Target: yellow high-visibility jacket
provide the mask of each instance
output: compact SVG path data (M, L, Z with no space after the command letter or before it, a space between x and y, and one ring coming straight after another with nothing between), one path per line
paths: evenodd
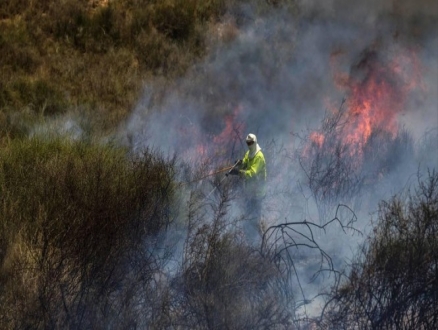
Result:
M265 158L261 150L258 151L252 159L249 156L250 151L248 150L245 155L242 161L242 166L240 171L240 175L245 179L245 191L255 197L260 198L266 196L266 179L267 175Z

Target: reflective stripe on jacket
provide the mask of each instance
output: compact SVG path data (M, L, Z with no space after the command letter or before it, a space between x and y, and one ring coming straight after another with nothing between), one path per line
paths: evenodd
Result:
M264 197L266 193L266 179L267 175L266 170L266 165L264 156L261 150L257 152L253 158L249 158L249 149L245 155L242 161L242 169L240 170L241 176L245 178L245 189L248 193L253 194L254 197Z

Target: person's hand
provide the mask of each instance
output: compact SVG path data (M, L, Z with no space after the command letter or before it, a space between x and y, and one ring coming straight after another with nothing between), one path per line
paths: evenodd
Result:
M239 170L235 168L234 168L230 170L229 174L232 175L239 175Z

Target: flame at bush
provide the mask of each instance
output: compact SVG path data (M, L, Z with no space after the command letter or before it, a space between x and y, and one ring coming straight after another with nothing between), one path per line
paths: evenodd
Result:
M336 84L347 94L341 106L326 115L319 129L308 134L299 152L300 163L308 178L308 184L315 198L320 202L336 202L349 199L358 194L366 185L370 185L394 168L404 153L409 153L411 142L406 132L399 130L398 116L406 111L410 93L420 85L420 67L414 52L390 53L383 55L374 50L363 52L361 59L350 70L349 74L335 73Z
M196 125L184 125L178 129L182 137L187 141L186 146L182 152L182 158L196 160L199 162L204 162L210 159L214 158L216 163L224 161L229 161L230 153L235 151L236 145L240 139L245 138L243 137L245 127L240 118L240 114L242 110L242 106L236 106L233 111L219 120L214 117L207 117L209 122L203 124L210 129L217 126L219 133L215 134L213 133L205 132Z
M364 148L375 130L381 130L389 134L393 137L397 136L398 127L397 116L407 110L406 105L409 94L420 85L420 65L416 53L412 50L394 50L383 55L374 49L364 51L359 62L353 66L349 75L335 73L335 81L338 87L345 91L347 96L346 104L347 114L347 121L342 133L343 143L355 145L353 149L356 156L362 156Z

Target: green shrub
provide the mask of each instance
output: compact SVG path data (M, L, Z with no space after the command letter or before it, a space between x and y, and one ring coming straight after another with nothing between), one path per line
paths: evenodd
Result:
M140 97L141 87L145 80L170 79L180 76L196 61L206 53L208 33L213 25L220 21L224 14L233 14L242 3L234 0L152 0L148 1L132 0L120 0L104 2L83 0L37 0L29 2L18 0L12 0L0 8L0 45L3 53L0 59L0 108L18 112L31 110L39 114L56 115L68 109L85 108L96 114L93 119L104 133L118 126ZM270 5L260 0L244 0L262 14Z
M16 80L9 89L10 97L14 105L18 108L28 107L34 111L35 113L52 115L64 112L65 108L65 99L64 101L62 95L53 84L43 79L34 81L22 79L20 80Z
M0 262L1 302L4 307L0 313L0 328L93 328L93 322L109 322L116 319L119 312L134 303L135 295L122 299L133 286L138 286L137 291L147 288L157 266L155 257L148 253L148 238L166 228L170 220L169 206L172 198L172 164L149 151L134 159L128 159L125 150L76 142L57 140L48 141L33 139L12 142L0 151ZM138 276L137 280L129 280L133 274Z

